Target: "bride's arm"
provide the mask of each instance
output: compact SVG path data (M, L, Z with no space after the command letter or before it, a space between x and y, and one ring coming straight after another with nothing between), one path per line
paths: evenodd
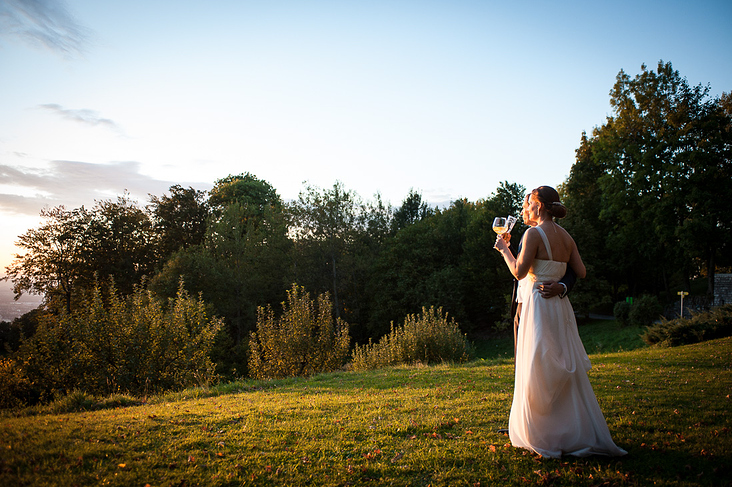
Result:
M524 278L528 273L529 269L535 258L538 247L538 239L541 239L531 227L524 234L521 251L515 259L504 240L499 236L494 247L501 253L510 271L515 278L519 280Z

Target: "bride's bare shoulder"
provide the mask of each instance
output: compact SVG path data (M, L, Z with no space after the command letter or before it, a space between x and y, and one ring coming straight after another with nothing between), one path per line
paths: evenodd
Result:
M570 233L564 228L560 225L555 223L556 227L558 228L562 235L569 239L573 241L573 239Z

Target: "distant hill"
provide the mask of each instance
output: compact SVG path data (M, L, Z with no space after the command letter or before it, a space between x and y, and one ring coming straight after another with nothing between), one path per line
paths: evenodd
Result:
M34 309L41 303L42 299L40 296L32 296L24 295L17 301L14 300L14 294L12 290L12 283L4 281L0 283L0 321L11 321Z

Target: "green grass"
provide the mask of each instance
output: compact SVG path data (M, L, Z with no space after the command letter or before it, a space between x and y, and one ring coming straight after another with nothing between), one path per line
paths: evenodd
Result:
M590 320L582 320L578 327L579 332L588 354L627 351L647 347L641 337L644 328L636 326L621 327L615 320L592 319ZM513 331L509 330L500 335L487 338L474 339L477 356L487 360L504 358L505 359L512 359L514 353L513 348Z
M0 418L0 485L289 485L469 485L728 485L732 467L732 440L730 433L732 337L673 349L647 348L590 355L594 366L589 376L616 443L630 453L626 457L611 459L601 457L544 459L510 446L508 437L496 431L507 425L512 393L513 365L509 358L478 360L468 364L427 367L407 366L369 372L338 372L309 378L227 384L213 389L195 389L156 398L144 404L65 414L48 414L38 409Z

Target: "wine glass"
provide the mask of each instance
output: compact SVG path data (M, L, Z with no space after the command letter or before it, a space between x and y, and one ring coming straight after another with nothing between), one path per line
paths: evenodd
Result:
M492 227L495 232L500 235L507 233L511 231L516 221L516 218L512 216L506 217L497 217L494 219Z

